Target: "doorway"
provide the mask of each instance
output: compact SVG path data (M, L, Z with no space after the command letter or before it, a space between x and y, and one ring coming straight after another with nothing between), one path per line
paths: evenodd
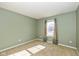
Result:
M45 23L45 34L47 38L47 42L49 43L58 44L57 33L57 23L56 19L51 19L53 20L46 20Z

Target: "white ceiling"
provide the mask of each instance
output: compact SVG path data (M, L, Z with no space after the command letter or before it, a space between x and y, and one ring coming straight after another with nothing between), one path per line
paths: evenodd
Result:
M52 16L64 13L74 11L77 9L79 3L75 2L0 2L0 7L13 11L24 15L32 17L38 19L45 17Z

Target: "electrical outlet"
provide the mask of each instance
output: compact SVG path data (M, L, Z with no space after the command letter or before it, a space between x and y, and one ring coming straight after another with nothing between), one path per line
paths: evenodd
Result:
M18 40L20 42L23 40L20 40L22 39Z
M69 41L69 43L72 43L72 41Z
M42 36L38 36L41 38L42 38Z

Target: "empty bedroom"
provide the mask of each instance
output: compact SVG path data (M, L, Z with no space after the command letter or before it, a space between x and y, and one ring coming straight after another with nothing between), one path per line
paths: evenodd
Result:
M79 26L79 2L0 2L0 56L79 56Z

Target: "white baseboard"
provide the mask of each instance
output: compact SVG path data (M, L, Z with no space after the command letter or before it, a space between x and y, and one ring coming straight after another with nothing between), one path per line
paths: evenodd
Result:
M43 41L43 39L36 38L38 39L35 40L38 40Z
M62 44L57 44L63 46L74 49L78 49L75 47L74 47Z
M35 40L39 40L43 41L40 39L32 39L34 40L30 40L26 42L15 45L4 49L0 50L0 52L10 49L14 48L27 43L31 42ZM62 44L57 44L59 45L71 48L76 49L78 48L74 47Z
M30 42L35 40L37 39L32 39L34 40L30 40L26 42L15 45L4 49L0 50L0 52L10 49L14 48L19 46Z
M74 47L62 44L59 43L58 45L64 46L70 48L76 49L78 48ZM39 40L44 41L42 39L38 39L38 38L35 40ZM48 43L49 43L49 42L48 41Z

